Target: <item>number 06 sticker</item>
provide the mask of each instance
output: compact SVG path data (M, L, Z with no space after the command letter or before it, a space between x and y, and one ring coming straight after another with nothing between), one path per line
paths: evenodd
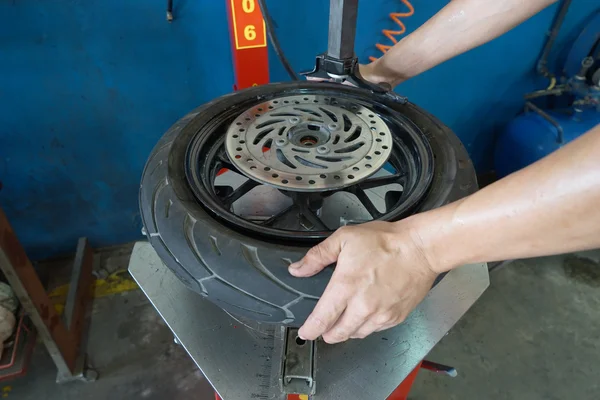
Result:
M233 21L235 43L236 49L245 49L261 47L267 47L265 24L259 7L256 0L231 0L231 6Z

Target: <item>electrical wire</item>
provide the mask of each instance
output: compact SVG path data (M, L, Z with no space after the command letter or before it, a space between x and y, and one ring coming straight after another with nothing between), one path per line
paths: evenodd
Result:
M408 12L398 12L390 13L389 16L392 21L398 25L399 30L395 30L383 29L382 31L383 35L387 37L392 43L392 45L387 45L378 43L374 46L383 53L385 54L392 46L398 42L397 36L403 35L406 31L406 27L401 18L411 17L414 13L414 8L409 0L399 0L408 8ZM378 58L370 56L370 61L374 61Z
M275 52L284 68L292 80L300 80L299 75L294 71L289 62L282 49L278 39L275 32L273 20L272 20L267 8L265 0L257 0L264 20L268 36L273 47Z

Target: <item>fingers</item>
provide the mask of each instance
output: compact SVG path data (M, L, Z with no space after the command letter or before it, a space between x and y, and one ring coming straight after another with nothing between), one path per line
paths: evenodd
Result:
M370 313L364 307L360 308L349 306L333 327L322 335L325 342L332 344L345 341L352 337L357 330L369 319Z
M362 326L355 331L351 336L351 338L356 339L361 339L366 337L375 332L379 332L393 327L399 324L403 319L392 315L387 313L378 313L365 322Z
M362 339L366 337L379 329L380 328L372 319L365 322L351 335L352 340L353 339Z
M341 252L341 243L339 234L334 234L324 241L310 249L304 257L299 261L290 265L289 268L289 272L296 277L308 277L316 274L326 267L336 262L340 252Z
M336 323L346 308L350 297L351 297L351 292L345 289L342 285L338 285L332 280L327 287L317 304L315 308L304 324L300 329L298 333L301 338L308 340L314 340L325 333L329 331L332 326Z

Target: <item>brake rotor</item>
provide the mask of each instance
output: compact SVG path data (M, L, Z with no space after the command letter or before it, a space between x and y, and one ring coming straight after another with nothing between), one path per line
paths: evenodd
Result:
M225 141L226 152L232 163L249 178L281 189L306 192L332 190L347 187L367 178L379 170L386 162L392 151L392 135L386 123L373 111L351 100L341 99L318 95L300 95L276 98L256 105L239 115L228 128Z

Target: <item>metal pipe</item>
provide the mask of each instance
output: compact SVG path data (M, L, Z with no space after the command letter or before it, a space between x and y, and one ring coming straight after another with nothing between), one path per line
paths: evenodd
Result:
M581 63L581 68L577 75L576 76L577 79L585 80L588 70L593 66L594 62L594 61L593 57L588 56L583 59Z
M338 59L350 59L354 57L354 48L356 28L358 8L358 0L330 0L329 32L328 37L328 49L327 56Z
M564 132L562 127L554 118L544 111L530 102L525 102L525 112L529 111L533 111L539 115L548 122L555 127L557 134L557 143L562 144L564 141Z
M546 42L541 55L537 64L537 69L538 73L545 77L552 79L554 78L554 74L549 71L548 66L548 58L552 49L569 8L572 0L563 0L562 4L554 20Z

